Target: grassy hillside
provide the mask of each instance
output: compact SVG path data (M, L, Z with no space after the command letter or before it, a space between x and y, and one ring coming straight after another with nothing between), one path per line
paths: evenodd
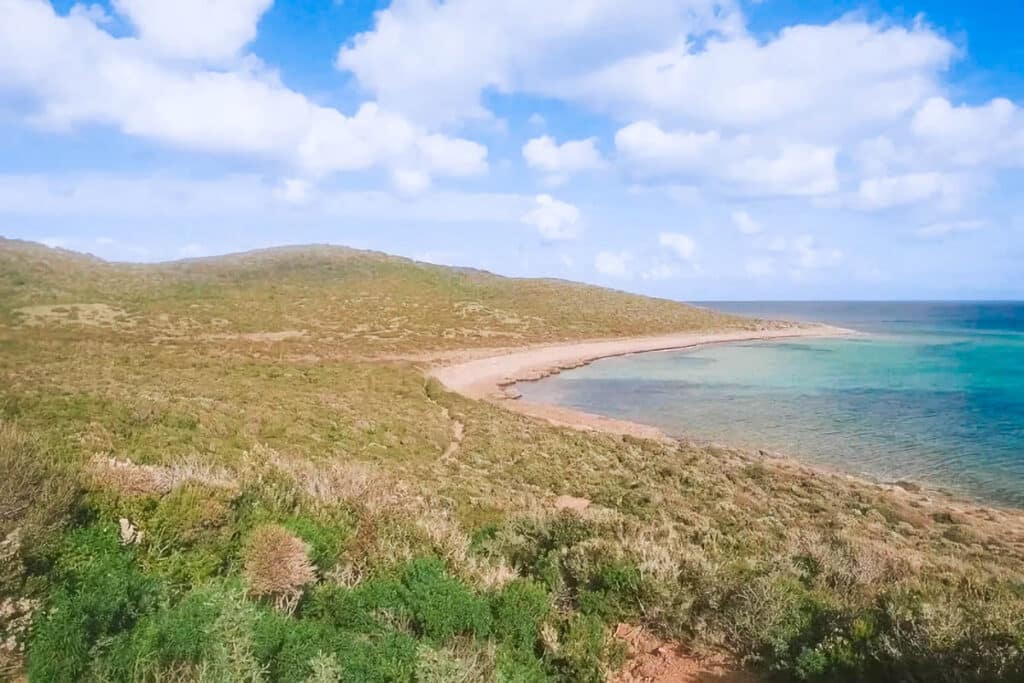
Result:
M260 340L260 335L272 331L336 355L379 355L415 351L511 345L570 339L661 333L681 330L750 325L747 321L684 305L564 281L504 278L480 271L440 267L376 253L336 247L296 247L146 266L105 263L93 258L29 243L0 240L0 315L9 324L45 325L45 336L102 338L107 331L138 341L223 342Z
M561 429L445 392L413 363L395 359L452 349L759 324L675 304L561 282L512 280L331 247L280 250L155 266L118 265L25 243L2 242L0 251L0 497L0 672L15 675L23 648L31 680L330 681L601 681L622 662L622 645L609 635L617 622L639 623L700 653L728 653L739 665L782 680L1018 681L1024 677L1024 526L1021 514L952 502L903 487L880 487L729 449L640 440ZM592 504L579 514L556 509L560 494L586 498Z

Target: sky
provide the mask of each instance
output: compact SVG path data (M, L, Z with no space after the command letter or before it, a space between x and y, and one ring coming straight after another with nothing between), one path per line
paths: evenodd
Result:
M0 234L126 261L164 261L288 244L327 243L379 250L440 264L478 267L506 275L560 277L677 299L1024 299L1024 42L1024 3L742 0L381 0L112 0L94 3L0 0Z

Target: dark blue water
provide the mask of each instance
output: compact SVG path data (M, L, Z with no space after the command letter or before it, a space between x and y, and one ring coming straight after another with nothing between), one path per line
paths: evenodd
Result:
M723 311L767 318L826 322L864 332L856 337L721 345L688 352L647 354L606 360L519 388L526 398L657 425L670 433L776 451L883 480L907 479L942 487L992 502L1024 506L1024 303L832 303L757 303L703 303Z

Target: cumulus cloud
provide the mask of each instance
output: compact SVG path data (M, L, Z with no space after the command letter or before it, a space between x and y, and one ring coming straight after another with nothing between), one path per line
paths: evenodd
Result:
M612 277L627 279L632 277L631 264L633 258L632 254L626 251L621 251L603 250L596 254L594 262L595 269L600 273Z
M449 0L443 3L397 0L376 15L374 26L340 48L337 64L387 106L430 121L489 115L481 103L481 93L489 89L504 93L522 92L578 102L625 119L650 118L667 121L703 123L710 127L775 127L823 134L896 119L941 90L937 79L957 53L954 45L920 21L907 28L850 17L825 25L794 25L763 41L746 32L742 13L733 0L654 0L626 4L609 0L567 0L555 14L543 1ZM429 60L409 57L430 54Z
M438 122L490 116L479 100L482 92L491 89L504 93L523 92L565 94L561 81L573 81L606 65L646 48L665 48L681 39L711 31L735 31L738 16L732 0L650 0L630 4L613 0L564 0L554 13L546 0L450 0L440 3L417 0L395 0L389 7L376 13L373 28L357 36L339 49L337 68L353 73L361 86L385 106L422 121Z
M0 23L0 88L29 95L35 105L30 117L38 125L62 131L86 123L114 126L126 134L199 150L249 154L281 161L310 176L376 167L413 169L422 173L464 177L486 171L486 148L474 142L429 133L399 115L368 102L350 116L332 108L321 106L282 85L275 75L252 60L242 60L230 68L215 70L178 60L168 60L149 48L152 40L173 42L170 36L183 30L152 18L166 12L191 17L199 27L205 25L198 5L191 1L184 9L167 9L178 4L128 0L118 6L145 27L160 25L153 29L140 28L142 38L114 38L81 12L60 17L48 3L31 0L3 0L4 21ZM254 26L262 5L244 3L249 12L210 9L212 22L231 21ZM215 54L200 44L180 49L198 57ZM249 38L237 37L229 49L238 50ZM163 37L152 37L150 29Z
M692 237L683 233L671 232L663 232L659 234L658 241L661 246L666 248L672 252L674 256L687 262L693 258L696 248L696 244Z
M745 210L737 210L731 213L732 220L737 229L743 234L750 235L760 233L762 229L760 224Z
M830 193L838 190L838 176L836 168L837 148L798 143L779 143L769 140L758 140L748 136L724 137L715 131L699 132L684 130L666 131L651 121L639 121L620 129L615 136L615 145L624 162L636 173L646 178L706 178L718 183L723 191L731 194L748 195L810 196Z
M522 148L522 155L528 166L546 173L546 180L551 184L559 184L567 180L570 175L582 171L602 169L605 165L605 161L596 147L596 137L576 141L570 140L558 145L555 139L549 136L542 136L528 141Z
M522 221L535 227L545 240L556 241L576 239L582 232L579 209L572 204L558 200L548 194L541 194L536 197L536 206L522 217Z
M961 105L955 107L946 98L934 97L925 102L914 115L910 127L917 140L925 144L940 159L967 166L987 163L1002 166L1024 167L1024 110L1005 98L996 98L986 104L978 106Z
M113 7L136 27L141 41L158 52L173 58L222 60L233 56L256 37L258 21L272 4L274 0L172 0L113 0Z
M763 43L746 34L710 39L703 47L681 40L664 50L649 50L630 55L565 86L576 97L625 116L640 114L666 120L699 121L711 126L740 127L748 130L767 127L819 134L833 134L876 122L893 121L913 109L918 103L939 90L938 77L955 54L954 45L921 23L909 28L845 19L824 26L802 25L785 28L777 36Z

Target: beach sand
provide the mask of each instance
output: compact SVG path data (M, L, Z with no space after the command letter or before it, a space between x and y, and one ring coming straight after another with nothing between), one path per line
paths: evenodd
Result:
M556 425L652 439L665 439L667 435L653 426L616 419L558 406L522 401L512 386L517 382L538 380L564 370L580 367L598 359L650 352L689 349L721 343L777 340L804 337L830 337L854 334L851 330L820 324L807 324L756 330L737 330L708 333L683 333L668 335L589 341L494 351L482 357L476 352L468 356L452 356L447 363L432 366L428 373L451 390L471 398L496 401L509 410L545 420Z

